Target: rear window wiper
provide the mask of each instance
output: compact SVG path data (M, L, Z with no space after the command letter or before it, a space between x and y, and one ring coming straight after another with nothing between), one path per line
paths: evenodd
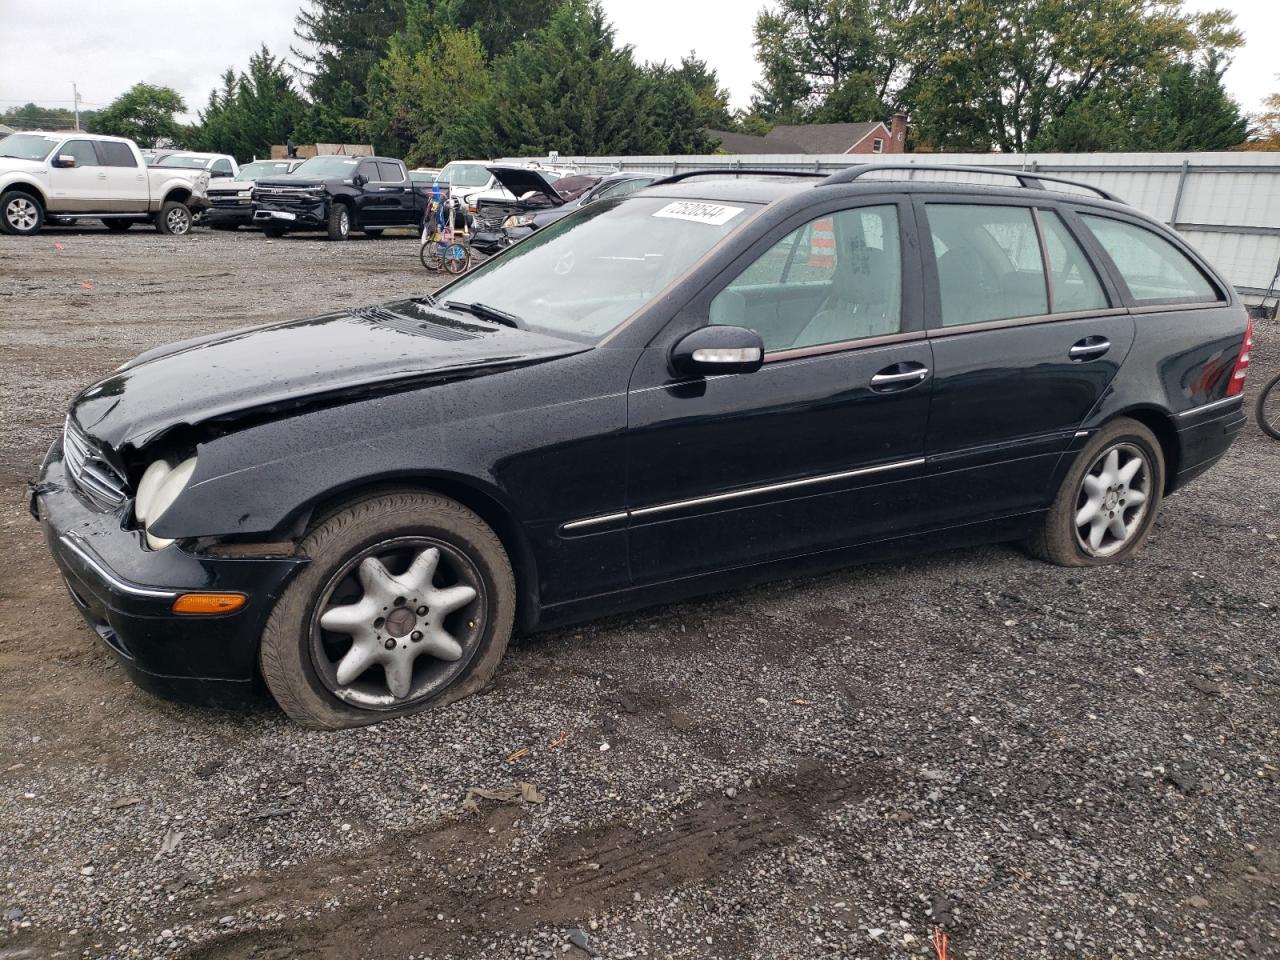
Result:
M443 306L447 308L466 311L477 317L489 320L518 329L523 327L523 321L519 316L482 303L476 302L470 304L450 300L444 302Z

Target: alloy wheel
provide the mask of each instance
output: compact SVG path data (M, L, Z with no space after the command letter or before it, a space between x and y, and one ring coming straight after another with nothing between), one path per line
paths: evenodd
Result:
M1150 498L1152 469L1147 454L1133 443L1118 443L1102 451L1084 475L1078 495L1074 521L1077 543L1087 554L1097 557L1113 556L1135 539L1142 529Z
M38 219L38 212L33 202L25 197L14 197L5 208L5 218L12 228L20 232L29 231L36 226Z
M451 683L466 667L484 635L487 605L484 581L472 560L451 544L429 538L407 537L378 543L347 561L330 580L313 611L310 648L313 665L324 687L341 700L364 709L396 709L429 696Z
M190 226L190 215L184 208L178 207L169 211L166 218L167 228L170 233L176 235L184 235L188 230Z

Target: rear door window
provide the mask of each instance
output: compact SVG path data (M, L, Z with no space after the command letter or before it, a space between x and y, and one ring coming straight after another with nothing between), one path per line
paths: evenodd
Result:
M956 326L1047 314L1049 309L1045 270L1036 225L1030 208L1018 206L965 204L928 204L926 208L937 265L943 326Z
M138 164L132 152L126 144L110 141L99 141L96 146L102 165L118 167L136 167Z
M1098 277L1085 254L1057 213L1050 210L1039 210L1038 214L1047 252L1052 293L1052 310L1056 313L1088 311L1108 308L1108 302Z
M377 179L383 182L393 183L403 181L404 177L403 171L397 163L386 161L377 161L378 175Z
M1082 218L1113 262L1133 297L1139 303L1186 302L1215 302L1221 299L1218 292L1197 266L1171 242L1148 229L1127 222L1083 213Z

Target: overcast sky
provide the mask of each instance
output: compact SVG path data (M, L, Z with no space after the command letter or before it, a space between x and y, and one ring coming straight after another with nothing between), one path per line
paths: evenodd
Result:
M74 80L87 109L105 105L138 80L173 87L183 95L192 113L202 107L227 65L242 71L250 54L264 41L275 54L288 51L297 0L162 0L0 0L0 109L31 102L69 107ZM692 47L718 70L722 83L730 89L734 106L747 106L758 70L752 55L752 21L765 0L603 0L620 42L633 44L640 59L676 61ZM1190 10L1224 6L1233 11L1248 40L1227 75L1227 86L1246 111L1257 112L1265 95L1280 91L1276 43L1280 36L1280 0L1186 0Z

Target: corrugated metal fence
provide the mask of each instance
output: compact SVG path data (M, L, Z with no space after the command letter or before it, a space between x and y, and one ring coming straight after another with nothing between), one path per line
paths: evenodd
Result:
M607 157L559 157L557 162L591 170L619 170L668 174L696 168L752 168L830 172L877 159L910 162L923 168L948 164L996 166L1061 175L1103 187L1148 214L1172 225L1212 262L1250 299L1256 300L1272 287L1280 270L1280 153L1223 153L1031 154L909 154L892 157L748 155ZM973 175L929 172L931 178L973 181ZM547 162L546 158L508 158L505 162ZM1008 183L1007 177L990 177L990 183Z

